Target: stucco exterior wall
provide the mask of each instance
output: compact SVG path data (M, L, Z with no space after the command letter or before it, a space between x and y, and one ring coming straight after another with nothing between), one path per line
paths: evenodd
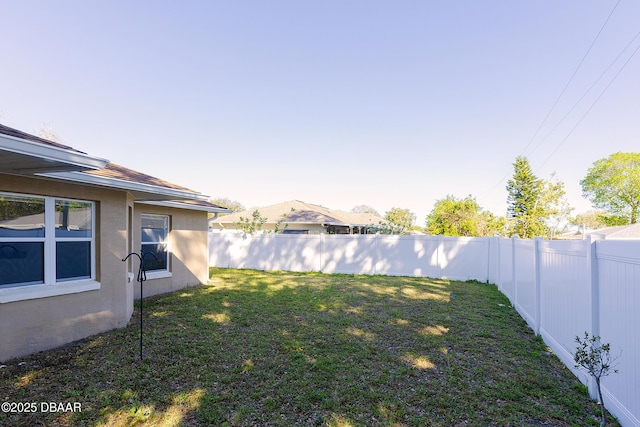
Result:
M169 269L171 274L167 277L154 277L153 273L147 273L147 281L144 282L143 297L165 293L208 282L208 234L207 213L202 211L196 211L135 203L135 213L134 230L141 230L141 214L151 214L170 215L169 248L170 252ZM133 235L134 250L138 251L141 246L141 234L139 231ZM140 284L136 282L134 286L134 294L136 299L140 299ZM133 264L133 273L137 275L138 263Z
M100 289L83 292L10 302L0 303L0 335L2 342L0 349L0 361L48 349L127 324L131 316L132 284L127 284L127 265L120 260L127 254L127 207L133 203L125 192L103 189L56 181L0 174L0 191L6 192L58 197L92 201L96 202L96 279L100 284Z

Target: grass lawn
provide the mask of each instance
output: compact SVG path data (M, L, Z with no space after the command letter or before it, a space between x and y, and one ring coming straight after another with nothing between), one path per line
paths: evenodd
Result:
M139 360L139 310L134 315L129 326L56 349L5 362L0 371L0 401L36 403L36 413L0 413L0 425L95 426L109 425L296 426L597 426L599 410L584 388L524 323L496 287L477 283L402 277L334 275L242 270L212 269L210 284L144 300L144 361ZM79 402L82 412L40 412L42 402L62 403L66 410Z

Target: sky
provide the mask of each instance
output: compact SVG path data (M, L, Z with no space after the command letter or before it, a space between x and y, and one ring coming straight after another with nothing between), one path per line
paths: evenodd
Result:
M551 174L565 183L568 201L578 214L591 209L578 184L595 161L618 151L640 151L640 4L637 0L589 0L331 1L83 1L0 0L3 22L0 28L0 123L34 134L47 127L64 143L85 152L218 198L237 200L249 209L295 199L347 211L358 205L369 205L383 215L393 207L411 210L422 227L435 202L449 195L460 198L472 195L484 209L503 216L507 208L507 186L516 156L526 155L537 177L550 180Z

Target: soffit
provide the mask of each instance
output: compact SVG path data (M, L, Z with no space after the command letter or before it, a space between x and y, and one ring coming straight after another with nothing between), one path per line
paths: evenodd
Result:
M8 135L0 134L0 173L24 175L30 176L41 173L58 172L85 171L98 169L106 166L106 160L93 157L78 151L61 148L56 146L43 144L39 142L29 141Z

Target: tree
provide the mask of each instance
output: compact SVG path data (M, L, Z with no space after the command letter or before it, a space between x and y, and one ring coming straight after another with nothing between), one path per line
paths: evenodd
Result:
M258 209L257 209L252 212L252 219L241 217L237 225L238 229L242 230L245 234L252 234L260 230L268 218L262 217Z
M625 225L629 223L628 218L615 215L609 215L605 210L592 210L579 214L569 219L569 222L574 225L590 229L596 229L611 226Z
M566 193L564 183L556 178L553 172L550 180L543 181L540 204L541 208L541 214L547 227L547 238L553 238L556 233L565 229L570 219L570 215L574 208L570 206L566 198Z
M38 131L37 136L54 142L62 142L61 138L55 133L51 124L49 123L43 123L42 128Z
M380 217L380 215L378 211L372 207L368 205L359 205L352 208L351 212L354 213L368 213L373 214L379 217Z
M640 206L640 153L628 152L618 152L597 161L588 170L586 177L580 181L584 196L597 208L603 209L613 216L626 217L627 223L636 224L638 217L638 210Z
M233 200L229 198L223 197L225 198L219 197L220 198L211 199L210 202L219 206L229 209L233 212L237 212L244 211L245 207L239 201ZM224 213L219 216L225 215Z
M457 236L483 236L492 235L501 231L504 225L502 221L494 216L491 212L484 211L472 196L470 195L463 199L459 199L449 194L446 198L436 201L433 210L426 216L426 227L428 233L434 235Z
M610 374L619 372L614 368L617 358L610 356L610 343L602 344L599 336L589 336L588 332L584 332L584 340L577 336L575 337L575 341L578 345L574 356L575 368L583 367L590 375L594 377L600 404L601 412L601 427L606 426L606 415L601 388L601 378Z
M415 220L415 214L408 209L403 209L394 207L390 211L386 212L384 219L388 221L392 224L398 227L403 232L410 229L413 224Z
M554 173L548 181L535 176L526 157L518 156L514 164L514 176L509 180L506 188L508 192L508 216L510 233L518 235L522 238L531 238L537 236L543 236L552 237L553 233L566 221L568 221L568 216L573 209L569 206L565 196L564 183L556 179Z
M514 175L508 182L506 188L508 192L508 216L511 221L511 230L513 234L517 234L522 238L528 238L543 235L546 230L544 223L541 219L541 199L543 187L543 181L535 176L526 157L518 156L513 164L514 168Z

